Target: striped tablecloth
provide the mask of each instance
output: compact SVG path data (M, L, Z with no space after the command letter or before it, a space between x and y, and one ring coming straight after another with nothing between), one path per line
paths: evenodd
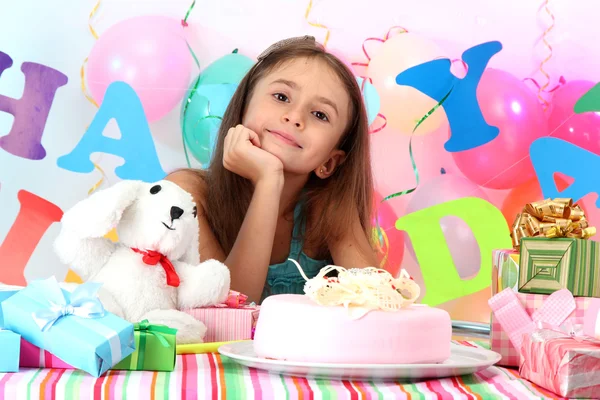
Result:
M41 369L23 369L18 373L0 374L0 399L166 399L315 399L534 399L556 398L556 396L521 378L516 370L494 367L473 375L414 383L338 381L298 378L272 374L259 370L244 367L225 357L215 354L177 355L176 369L173 373L142 371L110 371L99 379L77 370ZM469 346L480 346L479 342L457 342Z

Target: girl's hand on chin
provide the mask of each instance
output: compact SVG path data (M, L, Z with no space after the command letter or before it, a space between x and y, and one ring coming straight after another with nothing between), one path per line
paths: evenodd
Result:
M228 170L250 180L255 187L259 181L276 178L277 179L283 178L283 165L280 159L273 155L262 149L259 137L255 132L240 124L235 127L230 128L224 140L223 165Z

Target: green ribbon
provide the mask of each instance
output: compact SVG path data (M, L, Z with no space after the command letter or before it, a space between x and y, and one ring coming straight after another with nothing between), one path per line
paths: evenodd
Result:
M189 16L195 5L196 1L197 0L193 0L192 3L188 9L184 18L182 21L185 27L186 24L187 26L187 20Z
M416 180L416 184L414 188L409 189L386 196L381 202L382 203L392 198L412 193L416 190L420 182L418 169L415 162L413 154L412 146L412 142L415 132L420 125L447 100L451 93L454 87L451 87L448 93L430 110L418 121L413 130L409 141L409 155L412 167ZM376 217L376 229L377 229L380 246L383 246L383 237L379 223L379 219Z
M144 364L145 355L146 335L149 334L153 335L163 347L168 347L169 343L163 335L176 335L177 329L172 328L162 325L156 325L150 324L148 320L144 320L138 323L134 323L134 331L139 331L139 341L137 365L137 369L140 370L143 368Z

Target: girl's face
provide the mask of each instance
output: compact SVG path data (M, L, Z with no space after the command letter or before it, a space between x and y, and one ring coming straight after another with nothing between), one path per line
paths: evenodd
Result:
M285 63L268 74L257 83L244 114L242 124L258 134L262 148L280 159L286 172L297 174L307 174L314 170L319 170L324 163L329 162L325 169L333 170L337 164L343 160L344 152L336 149L350 121L350 98L341 81L328 65L319 59L299 58Z

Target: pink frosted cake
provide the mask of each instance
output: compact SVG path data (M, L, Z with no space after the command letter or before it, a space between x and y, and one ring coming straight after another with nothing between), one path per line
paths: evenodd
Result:
M344 282L344 276L329 279L321 274L307 282L305 289L306 295L285 294L268 297L261 305L261 314L257 323L254 339L254 350L259 357L301 362L358 364L398 364L439 363L449 358L451 343L451 319L446 311L428 306L412 304L419 294L418 286L412 280L411 293L395 288L399 281L392 278L392 293L402 293L405 302L400 302L400 307L392 307L395 303L386 297L389 293L377 289L373 291L374 286L364 285L357 293L363 294L370 289L378 296L365 297L355 296L350 302L350 307L344 307L348 302L347 291L343 290L334 293L339 282L347 288L356 287L356 282Z

